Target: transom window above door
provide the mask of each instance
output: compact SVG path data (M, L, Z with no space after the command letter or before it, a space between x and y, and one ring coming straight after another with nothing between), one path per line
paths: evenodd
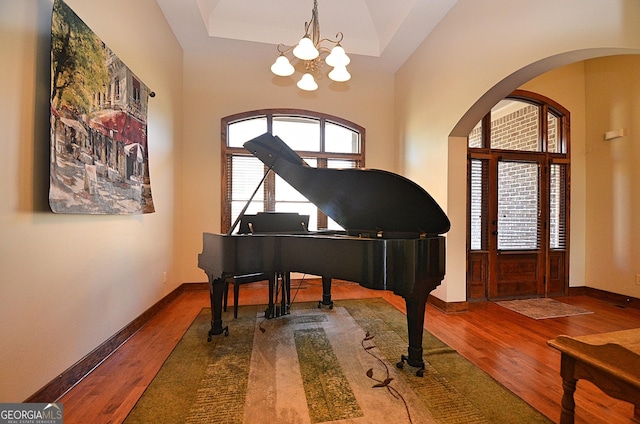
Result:
M511 150L527 152L539 152L563 154L568 154L568 139L564 135L562 125L566 120L563 112L546 103L537 103L531 98L518 98L515 94L499 102L499 103L491 109L490 122L482 119L471 132L468 139L468 148L473 149ZM483 128L489 134L483 135Z
M365 131L363 127L338 117L310 111L285 109L271 109L254 111L228 116L222 119L222 165L224 182L222 189L222 231L227 231L245 206L260 183L266 171L264 164L243 147L245 142L267 132L279 137L311 166L321 168L357 168L364 167L364 159ZM329 218L279 176L271 172L255 195L245 213L252 214L259 212L295 212L309 216L309 230L313 231L321 229L342 229L339 225Z

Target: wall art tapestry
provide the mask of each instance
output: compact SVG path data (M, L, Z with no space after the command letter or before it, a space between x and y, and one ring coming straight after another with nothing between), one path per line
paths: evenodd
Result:
M55 0L52 15L50 121L50 178L49 201L52 212L59 213L99 214L133 214L150 213L155 211L150 189L147 130L147 116L148 96L155 96L140 80L87 26L62 0Z

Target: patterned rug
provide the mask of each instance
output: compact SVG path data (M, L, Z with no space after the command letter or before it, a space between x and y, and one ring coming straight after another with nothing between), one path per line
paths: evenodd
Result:
M222 315L230 330L229 337L217 336L208 344L206 340L210 321L210 310L205 308L193 323L127 418L125 423L241 423L276 422L284 424L347 423L361 424L387 423L547 423L551 422L428 332L424 333L424 357L427 363L423 378L416 377L414 368L399 369L394 365L406 351L406 317L383 299L336 301L333 309L317 309L317 303L294 304L290 315L270 320L262 319L264 307L241 306L237 320L228 313Z
M572 305L566 304L550 298L536 298L534 299L525 299L495 302L496 304L536 320L562 317L589 314L593 312Z

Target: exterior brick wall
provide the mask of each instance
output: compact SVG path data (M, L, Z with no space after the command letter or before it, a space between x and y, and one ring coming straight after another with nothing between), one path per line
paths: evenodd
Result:
M523 163L501 162L498 167L499 179L499 194L498 217L499 225L498 244L500 249L529 249L537 247L538 182L538 168L535 164ZM538 107L531 105L527 105L521 109L492 121L491 128L491 149L498 149L524 151L539 151L538 138ZM479 181L472 185L472 217L471 221L472 249L480 249L480 220L476 217L480 210L481 194ZM469 136L469 147L481 147L481 127L477 126Z
M538 140L538 107L529 105L517 111L493 121L491 125L491 148L496 149L527 151L539 151Z

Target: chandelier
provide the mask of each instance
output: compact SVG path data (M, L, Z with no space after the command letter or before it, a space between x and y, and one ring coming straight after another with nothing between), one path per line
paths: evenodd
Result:
M305 72L297 84L300 89L308 91L315 91L318 87L313 74L326 64L333 68L328 74L330 79L337 82L347 82L351 77L346 67L351 61L340 44L343 38L342 32L337 32L335 40L320 38L320 29L318 15L317 0L314 0L312 15L310 22L305 22L305 34L297 45L289 47L283 44L279 44L277 49L280 54L270 69L275 75L284 77L292 75L295 69L285 54L292 52L294 58L304 62ZM334 46L330 49L322 44L326 43Z

